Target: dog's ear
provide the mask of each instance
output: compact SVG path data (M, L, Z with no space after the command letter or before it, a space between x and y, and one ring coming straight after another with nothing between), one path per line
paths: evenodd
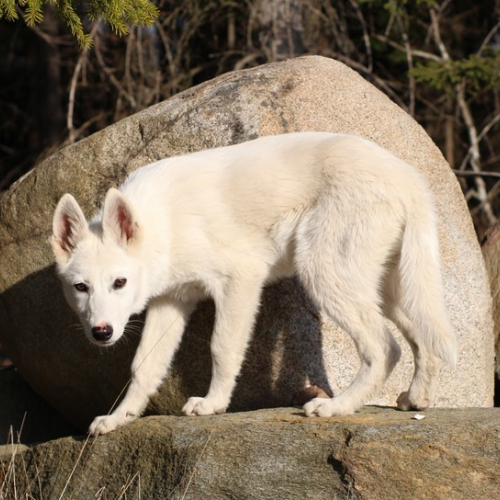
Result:
M110 188L107 193L104 204L102 222L103 233L104 237L113 239L121 245L125 247L134 242L137 238L139 230L139 226L136 220L132 206L123 194L115 188Z
M51 244L57 263L65 263L70 257L72 252L78 243L86 234L88 230L88 224L80 207L73 196L69 194L65 194L60 200L56 208L53 219L53 232Z

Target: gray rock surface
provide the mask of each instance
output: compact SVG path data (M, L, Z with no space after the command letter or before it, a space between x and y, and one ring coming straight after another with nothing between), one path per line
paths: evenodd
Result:
M494 336L495 350L497 363L496 368L498 373L500 373L500 223L497 223L489 228L482 243L481 248L490 282L492 301L492 311L494 326Z
M28 491L36 498L114 499L118 498L165 499L238 499L391 500L398 499L441 500L481 500L498 498L500 490L500 440L500 409L432 409L425 412L426 418L419 421L412 419L413 414L389 409L366 407L359 413L351 416L326 419L306 418L296 409L279 409L205 417L148 417L135 422L119 431L87 441L83 438L66 438L38 445L17 458L17 495Z
M415 165L427 179L437 201L446 301L460 344L457 368L444 367L436 400L437 406L491 406L493 394L493 341L490 298L486 272L466 205L456 180L439 151L419 125L379 91L341 63L321 57L306 57L225 75L187 91L124 120L51 156L0 196L0 342L30 385L74 424L84 429L95 415L107 413L127 381L131 359L137 340L136 336L105 352L87 344L75 318L65 303L54 270L48 241L54 207L62 194L70 191L81 203L88 216L94 213L108 187L119 184L131 170L164 157L239 142L265 135L304 130L317 130L357 134L370 138ZM295 392L309 382L328 389L327 374L334 393L346 387L359 367L353 343L343 332L318 315L293 279L267 289L253 340L230 410L242 410L288 405ZM213 316L213 304L207 303L194 315L171 373L150 407L151 412L176 412L188 396L205 394L210 370L208 346ZM375 403L394 405L399 392L407 388L413 369L410 351L406 347L401 361Z

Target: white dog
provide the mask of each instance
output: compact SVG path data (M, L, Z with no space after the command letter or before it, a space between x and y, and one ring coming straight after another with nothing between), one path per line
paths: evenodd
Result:
M167 373L188 319L197 302L208 295L216 302L216 321L211 343L213 366L211 383L206 397L190 397L182 411L187 415L207 415L226 411L251 335L264 284L296 274L318 307L352 337L362 362L354 381L342 394L331 399L314 399L305 405L306 415L325 416L349 414L360 408L382 386L400 357L400 349L387 328L384 316L396 324L410 344L415 358L415 372L409 390L399 395L398 406L402 409L425 409L430 403L440 364L438 358L454 364L456 357L456 341L445 310L441 278L435 217L431 196L421 176L410 165L375 144L355 136L311 132L265 137L245 143L162 160L133 172L119 190L109 189L101 212L88 224L76 200L68 193L61 198L54 215L52 245L66 297L80 317L90 341L106 347L120 340L130 316L148 308L142 337L132 365L132 377L126 396L111 415L97 417L90 427L91 434L105 434L139 417Z

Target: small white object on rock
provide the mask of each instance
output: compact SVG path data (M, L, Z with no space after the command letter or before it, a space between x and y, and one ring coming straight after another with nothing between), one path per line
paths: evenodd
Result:
M421 420L425 418L425 415L420 414L416 414L411 418L417 420Z

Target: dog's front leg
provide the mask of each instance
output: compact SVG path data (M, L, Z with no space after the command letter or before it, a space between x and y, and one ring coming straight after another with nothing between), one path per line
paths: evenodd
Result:
M245 281L239 280L233 280L225 286L222 293L214 298L216 305L216 321L211 343L212 365L212 376L208 394L204 397L191 397L185 405L182 411L187 415L206 415L225 412L229 403L244 357L251 334L255 317L258 307L263 284L263 280L254 277Z
M90 426L89 432L94 435L106 434L132 421L141 415L145 409L150 398L157 390L167 372L181 339L187 320L195 305L169 301L162 299L157 299L149 304L144 328L138 348L132 363L130 384L123 400L111 414L103 416L96 417Z

